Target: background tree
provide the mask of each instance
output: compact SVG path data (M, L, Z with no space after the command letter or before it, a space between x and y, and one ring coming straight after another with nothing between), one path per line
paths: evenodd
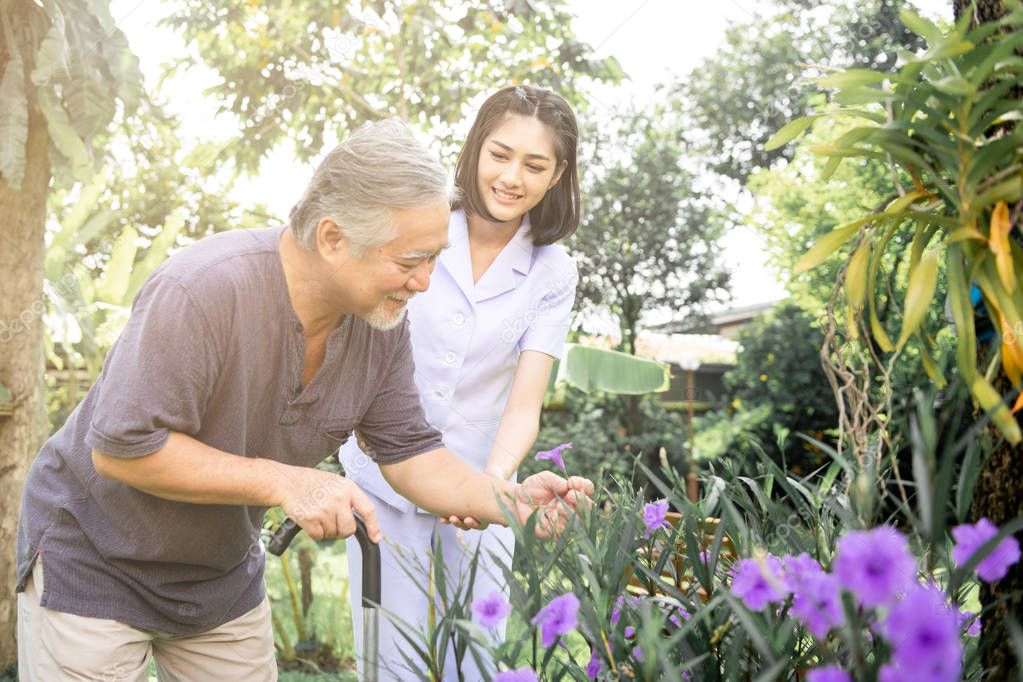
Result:
M678 319L697 317L709 306L726 299L729 276L720 261L718 243L724 229L710 197L699 192L693 175L683 167L683 154L674 125L659 110L626 112L614 119L618 123L604 122L599 132L594 126L586 133L593 147L586 164L588 180L584 189L585 204L582 224L568 244L577 261L580 272L576 308L581 314L611 315L620 330L619 350L635 355L635 339L647 316L654 311L669 311Z
M736 367L725 374L725 385L734 399L735 408L745 413L766 406L766 412L748 432L768 454L787 470L798 476L806 476L814 469L830 461L825 453L796 436L800 432L825 442L832 440L825 432L833 429L837 419L835 399L821 367L820 352L823 336L815 318L791 302L780 305L740 332Z
M999 437L997 429L989 426L988 437L998 444L991 456L983 465L971 508L971 515L975 518L985 516L1000 524L1023 515L1023 461L1018 444L1013 444ZM1013 667L1018 674L1023 665L1019 649L1013 647L1013 639L1007 630L1001 629L1014 614L1017 625L1023 607L1023 566L1016 564L996 586L981 584L981 601L984 607L991 610L988 629L990 643L983 653L984 666L993 671L992 678L1008 678ZM972 23L975 27L995 22L1008 15L1008 7L1000 0L952 0L957 21L972 13ZM1018 168L1022 143L1017 141L1015 159L1008 149L999 160L999 167L1010 166L1014 159ZM1018 196L1013 211L1017 241L1023 229L1019 224L1020 207L1023 203L1023 197ZM1011 389L1008 374L1004 372L995 386L1003 393ZM1023 94L1017 71L1016 84L1010 87L1009 95L1019 101ZM1002 132L991 131L992 136L1006 135L1017 124L1009 123ZM1019 411L1014 419L1022 426ZM1017 47L1016 56L1023 56ZM1023 541L1020 533L1016 537Z
M939 333L950 330L944 316L935 319L926 313L944 301L954 324L957 378L967 386L980 413L990 415L990 440L997 445L977 481L971 513L1002 525L1023 516L1023 489L1018 449L1022 436L1018 413L1023 407L1023 295L1019 286L1023 257L1018 221L1023 200L1020 164L1023 134L1014 124L1021 115L1019 51L1023 41L1023 6L986 2L957 6L958 21L948 33L919 16L904 11L903 20L927 42L927 51L904 61L896 75L860 70L832 74L821 83L836 90L834 105L816 115L858 119L858 124L819 152L837 159L885 158L913 180L868 215L823 237L799 263L804 269L818 264L845 242L856 242L840 276L847 301L838 305L835 294L829 304L831 380L836 393L856 422L842 417L840 427L850 433L849 449L861 465L894 448L885 435L890 424L890 408L873 404L870 396L857 386L870 376L846 363L839 318L848 318L847 347L859 338L871 340L883 353L871 353L871 362L887 375L906 346L918 348L925 363ZM985 665L993 679L1009 679L1014 667L1009 629L1023 597L1020 567L1014 567L1000 582L980 588L985 617L982 646ZM888 252L902 250L909 268L902 323L897 338L868 314L864 303L877 296L875 272ZM924 526L924 542L945 543L943 520L949 511L948 501L937 497L932 515L941 521ZM788 124L771 144L784 143L813 121L806 119ZM990 339L981 334L973 293L993 327ZM920 509L926 508L930 482L917 478L916 498ZM938 271L943 260L947 268L947 287L939 287ZM899 231L908 237L901 242L892 239Z
M834 67L890 68L895 65L898 49L917 51L924 43L899 20L899 10L912 4L906 0L840 0L824 3L813 0L781 0L769 11L728 29L722 49L708 58L675 86L680 109L692 121L684 133L688 144L707 158L715 171L741 182L758 169L768 168L777 158L791 158L791 149L765 150L764 143L788 121L805 114L820 91L812 80Z
M0 546L7 548L0 558L0 663L14 660L16 615L14 551L21 490L27 466L46 436L43 403L43 286L44 236L47 195L54 175L61 186L93 174L92 140L113 118L119 105L128 112L136 106L140 81L136 61L104 3L75 0L14 0L0 4L0 272L4 273L4 294L0 298L0 383L14 406L10 417L0 417L0 484L6 492L0 503Z
M439 139L446 156L458 149L454 126L463 120L476 97L509 83L526 82L555 89L578 108L585 104L577 81L589 79L616 81L623 75L614 58L594 59L590 48L573 37L572 18L560 0L490 0L480 3L377 0L322 1L283 5L232 0L185 0L165 23L180 31L197 53L177 60L178 68L200 63L214 70L223 80L206 92L221 100L221 109L238 117L239 136L219 157L233 159L241 169L254 170L267 152L287 140L301 162L316 156L330 139L339 139L361 122L397 115Z

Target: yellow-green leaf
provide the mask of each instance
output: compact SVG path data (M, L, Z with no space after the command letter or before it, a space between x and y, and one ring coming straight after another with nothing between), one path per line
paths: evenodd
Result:
M796 119L788 123L776 132L765 144L765 150L770 151L783 146L797 137L805 131L813 122L816 117L808 116Z
M98 299L113 305L126 305L125 297L128 287L137 249L138 232L132 227L128 226L124 228L114 245L112 251L101 278L97 283L96 294Z
M988 245L995 257L995 262L999 278L1006 290L1010 293L1014 292L1016 287L1016 279L1013 266L1009 234L1012 230L1012 225L1007 204L1003 201L997 204L991 215Z
M960 246L951 246L949 250L947 260L947 277L951 308L956 328L957 348L957 363L961 376L969 382L976 373L976 340L973 311L969 296L969 285L962 259L962 251Z
M864 86L883 82L888 76L882 73L866 69L851 69L833 74L831 74L817 80L818 85L827 89L842 89L850 87Z
M876 218L872 216L867 219L858 220L836 229L820 238L797 262L794 267L794 273L799 274L815 267L824 261L835 251L855 234L862 225Z
M925 190L914 190L893 201L886 207L886 211L891 213L902 211L908 208L919 199L933 195Z
M947 385L947 381L932 357L927 344L924 339L918 336L922 365L927 375L939 390Z
M971 385L971 392L978 403L985 412L991 414L992 421L999 429L1005 438L1014 444L1018 444L1023 438L1018 424L1007 406L1002 402L1002 398L992 385L986 381L983 377L978 375L974 379Z
M845 289L848 301L853 310L858 311L862 309L867 290L868 267L871 254L871 242L868 234L852 255L849 260L845 275Z
M896 347L901 349L912 334L918 330L925 317L927 309L933 299L937 280L938 266L938 253L935 249L926 253L911 271L906 297L903 320L903 327Z

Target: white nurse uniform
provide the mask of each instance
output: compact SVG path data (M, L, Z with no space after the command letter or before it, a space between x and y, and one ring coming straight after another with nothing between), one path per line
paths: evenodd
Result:
M527 215L516 234L474 285L466 217L461 209L452 212L449 228L449 247L441 253L428 290L410 300L408 312L415 365L415 378L428 421L442 433L446 447L480 470L484 468L510 392L520 351L533 350L558 358L566 339L578 276L574 263L561 245L533 246ZM407 568L409 556L425 567L431 547L440 542L448 576L457 575L480 543L482 547L474 594L485 597L494 587L507 594L503 577L490 559L492 551L510 559L514 545L511 530L498 526L467 533L441 523L395 492L353 438L342 446L339 455L347 476L368 493L375 506L385 539L382 546L382 607L418 628L425 622L429 603L422 588L426 574L417 586L400 563L394 545L399 546ZM381 619L379 652L382 679L408 680L411 675L399 650L409 648L386 617ZM361 651L361 555L356 541L348 541L352 609L357 651ZM477 679L472 660L463 661L464 679ZM446 679L455 679L452 657L448 659Z

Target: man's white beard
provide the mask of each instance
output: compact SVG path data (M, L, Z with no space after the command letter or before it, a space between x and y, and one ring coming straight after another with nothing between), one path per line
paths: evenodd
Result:
M404 321L407 311L407 302L396 315L391 313L387 310L388 302L392 299L386 299L382 302L363 318L372 328L382 331L386 331L394 328Z

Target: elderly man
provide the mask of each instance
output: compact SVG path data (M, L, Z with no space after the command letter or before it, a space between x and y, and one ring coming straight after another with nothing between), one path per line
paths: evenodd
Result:
M474 471L442 446L441 436L426 422L416 390L404 308L408 299L427 288L433 264L447 242L449 197L446 173L400 122L387 121L362 127L326 157L291 215L290 227L222 233L196 243L165 262L139 291L127 326L111 350L100 377L61 430L46 443L29 472L24 494L18 542L19 662L22 680L144 680L151 658L167 679L273 680L276 670L259 532L266 507L280 506L316 539L354 534L353 509L362 515L375 542L381 536L371 504L354 483L314 467L358 428L392 486L415 504L439 514L502 523L500 498L522 519L543 506L548 529L593 488L588 481L541 474L516 485Z

